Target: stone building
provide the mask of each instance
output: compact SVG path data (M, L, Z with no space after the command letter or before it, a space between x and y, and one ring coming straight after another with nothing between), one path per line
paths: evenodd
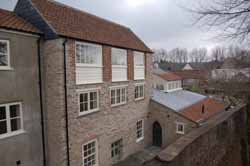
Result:
M169 93L153 91L152 58L152 51L127 27L109 21L51 0L19 0L13 12L0 11L0 83L1 87L0 100L0 163L6 166L20 165L29 166L37 165L50 166L109 166L118 163L131 155L143 150L147 147L152 146L164 147L199 125L206 119L215 114L220 107L212 107L215 112L210 113L209 109L203 108L206 97L194 95L188 97L196 105L195 109L191 108L189 100L181 100L177 97L192 92L179 91L173 87L172 98L168 97ZM178 81L170 84L182 86ZM178 93L176 98L173 93ZM178 109L172 108L178 105Z
M179 138L187 134L194 129L202 125L210 118L220 113L225 110L225 106L223 102L215 100L215 99L208 97L195 93L183 90L181 90L169 93L165 93L158 90L154 90L153 96L150 105L149 121L148 124L152 132L150 133L152 138L153 138L151 144L155 146L163 147L164 148L176 141Z
M29 23L17 16L12 12L0 9L0 157L0 165L3 166L42 166L43 160L43 141L41 121L40 96L39 86L38 47L37 42L39 41L40 31Z
M43 93L45 99L44 106L46 133L46 148L47 164L50 166L65 166L69 164L73 166L79 165L104 166L108 166L116 163L124 159L128 156L136 152L141 150L148 145L144 138L148 131L147 123L148 107L151 95L152 80L151 67L151 51L129 28L103 19L54 1L44 0L19 0L15 9L15 13L32 24L44 33L43 38L41 42Z

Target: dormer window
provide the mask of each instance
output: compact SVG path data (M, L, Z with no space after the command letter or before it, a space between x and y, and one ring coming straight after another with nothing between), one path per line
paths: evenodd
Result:
M9 69L10 67L10 54L9 41L7 40L0 40L0 70Z
M140 52L134 51L134 80L141 80L145 79L145 57L143 52Z
M112 48L112 80L113 82L120 81L127 81L127 50L115 48Z
M76 42L76 84L84 84L97 83L101 83L102 81L102 46L100 45L93 44L81 42Z

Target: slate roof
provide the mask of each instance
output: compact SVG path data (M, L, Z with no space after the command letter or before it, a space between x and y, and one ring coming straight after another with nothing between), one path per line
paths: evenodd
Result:
M13 12L1 9L0 10L0 27L5 29L12 30L20 31L25 32L38 34L42 33L40 31L28 22L26 21L22 18L18 16Z
M210 98L206 98L206 99L180 111L179 113L188 118L196 122L201 122L206 120L216 114L224 110L225 106L225 104L224 103L214 99ZM202 112L203 107L204 105L204 112Z
M189 91L183 90L176 91L169 93L165 93L161 91L157 90L154 90L152 100L169 108L177 112L181 111L181 110L199 102L207 98L206 96L195 93Z
M85 12L65 5L55 1L51 0L32 0L32 2L35 7L41 14L57 34L64 36L87 41L125 48L146 52L152 52L130 29L124 26L118 24L101 18Z
M171 72L165 72L163 73L154 73L154 74L167 81L172 81L181 80L182 78L175 74Z

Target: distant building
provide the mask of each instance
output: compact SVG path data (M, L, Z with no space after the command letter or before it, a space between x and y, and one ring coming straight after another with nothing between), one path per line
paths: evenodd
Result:
M186 64L183 68L182 70L193 70L193 68L190 64Z
M153 78L153 82L155 90L156 89L161 90L165 92L172 92L178 90L182 90L182 84L181 77L178 76L171 72L165 72L163 73L154 73Z
M204 70L178 70L173 72L174 74L179 76L180 78L181 76L182 84L183 88L187 88L195 86L201 86L205 85L207 81L209 76L209 72L208 72Z
M215 80L224 80L237 79L237 81L240 77L240 80L244 81L245 80L249 80L250 78L250 68L245 68L241 69L218 69L212 70L211 74L211 78Z

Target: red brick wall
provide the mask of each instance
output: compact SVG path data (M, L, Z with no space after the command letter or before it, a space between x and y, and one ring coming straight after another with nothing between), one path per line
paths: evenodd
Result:
M112 79L112 69L111 54L111 47L105 46L103 46L103 81L106 82L110 82Z
M128 64L128 80L134 80L134 62L133 51L132 50L128 50L128 58L127 56Z

